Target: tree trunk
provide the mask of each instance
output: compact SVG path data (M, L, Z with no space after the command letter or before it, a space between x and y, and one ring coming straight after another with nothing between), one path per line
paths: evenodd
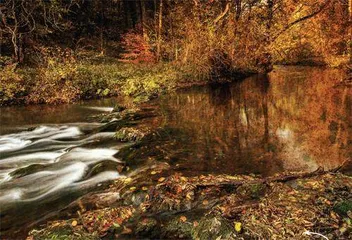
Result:
M271 30L273 18L273 13L274 1L272 0L267 0L267 13L266 32L266 38L265 47L264 45L265 50L262 58L262 67L263 67L265 72L267 72L271 70L272 68L272 62L271 60L272 56L270 48L270 45L272 41Z
M158 63L160 61L161 49L162 35L161 37L162 31L162 16L163 4L163 0L160 0L159 7L158 25L158 31L157 48L157 52L156 54Z
M349 30L349 61L351 65L352 63L352 39L351 41L352 37L352 26L351 28L352 20L352 0L349 0L348 13L349 11L349 24L348 22Z
M144 40L148 39L147 38L147 33L146 33L144 25L146 24L144 22L146 18L145 4L144 0L140 0L139 2L140 10L140 18L141 30Z
M242 9L241 6L241 0L237 0L235 1L236 7L236 14L235 18L237 22L238 21L240 17Z
M100 15L100 49L101 55L104 55L104 24L105 26L104 22L105 18L104 13L105 9L104 8L104 3L105 5L104 1L101 1L100 6L100 12L101 10Z

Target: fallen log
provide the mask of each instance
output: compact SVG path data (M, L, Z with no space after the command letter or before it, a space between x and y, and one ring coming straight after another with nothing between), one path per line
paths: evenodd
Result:
M309 178L313 177L330 173L336 173L344 167L349 161L347 160L337 167L333 169L328 170L324 170L322 167L318 167L315 171L311 172L301 172L297 173L285 174L277 176L273 176L261 179L258 179L249 181L241 180L227 180L216 182L212 182L198 183L194 185L198 188L213 187L234 187L236 188L244 184L268 184L274 182L286 182L298 179Z

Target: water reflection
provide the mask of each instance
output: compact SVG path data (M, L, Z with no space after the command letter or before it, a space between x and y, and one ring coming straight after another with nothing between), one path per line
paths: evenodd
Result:
M198 87L165 97L161 101L161 107L166 118L165 126L182 131L182 137L177 138L177 144L171 145L175 148L182 148L186 154L177 161L177 166L189 172L250 173L271 174L285 170L313 170L320 166L329 169L337 166L347 159L351 157L351 104L351 88L335 86L344 77L339 70L325 70L317 68L276 68L270 75L258 75L251 77L240 83L213 85L206 87Z

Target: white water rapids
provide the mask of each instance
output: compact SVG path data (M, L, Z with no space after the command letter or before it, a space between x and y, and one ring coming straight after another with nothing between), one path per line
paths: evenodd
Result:
M78 125L66 125L56 125L38 126L29 130L0 136L0 204L1 230L37 220L54 211L58 211L68 204L103 182L115 179L120 176L117 170L118 165L122 164L115 156L122 145L116 142L111 148L103 145L107 140L111 144L114 132L98 132L97 124L92 124L92 128L86 127L83 132Z

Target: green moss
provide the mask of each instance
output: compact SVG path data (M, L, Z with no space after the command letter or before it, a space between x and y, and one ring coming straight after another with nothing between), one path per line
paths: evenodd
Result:
M334 211L335 211L339 214L344 215L342 216L347 216L347 214L350 210L352 213L352 202L351 200L347 200L336 204L334 207Z
M203 217L199 222L199 225L195 228L192 231L192 239L235 239L236 235L234 231L234 228L230 225L228 221L219 216L214 216L211 215Z

